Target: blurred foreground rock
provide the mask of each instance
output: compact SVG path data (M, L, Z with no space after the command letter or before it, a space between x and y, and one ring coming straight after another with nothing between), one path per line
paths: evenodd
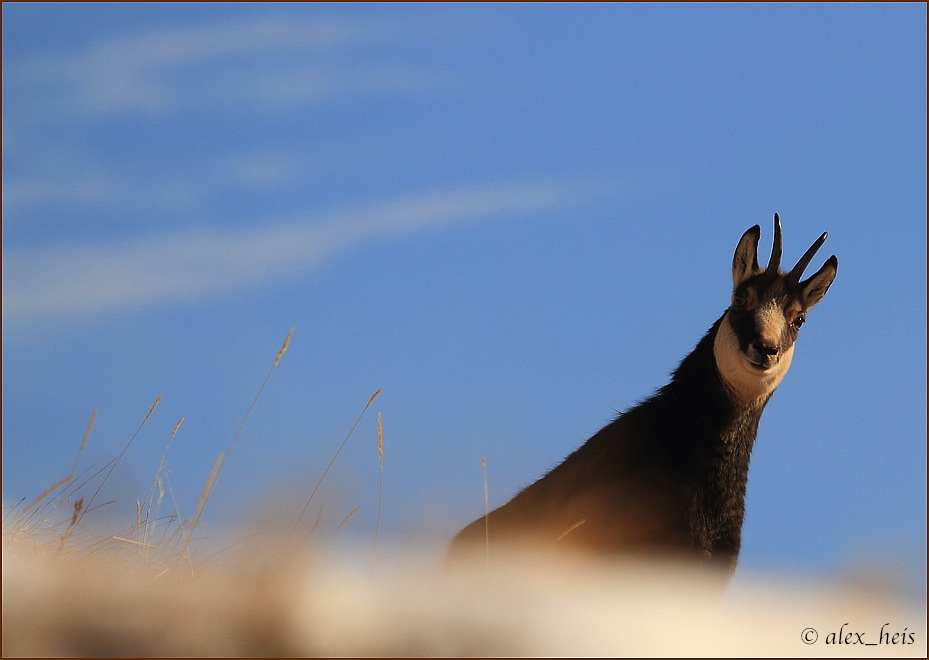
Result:
M722 594L682 568L563 561L556 564L526 561L490 570L480 565L451 572L417 563L415 557L381 563L392 567L383 578L341 563L303 561L282 567L256 561L233 568L206 568L193 575L182 570L164 572L115 561L59 555L16 541L3 543L3 656L439 656L810 656L926 656L926 606L871 589L743 578Z

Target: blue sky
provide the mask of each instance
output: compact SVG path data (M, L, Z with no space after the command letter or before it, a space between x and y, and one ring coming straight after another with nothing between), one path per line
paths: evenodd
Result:
M165 396L108 485L118 501L100 514L133 517L178 418L186 418L167 457L180 510L190 513L216 456L226 448L291 326L295 335L236 446L206 516L207 525L258 525L264 510L291 521L372 392L383 389L337 462L318 501L330 530L355 506L362 507L342 533L370 541L377 510L376 413L382 413L385 445L382 534L394 543L447 537L483 511L481 456L486 456L491 504L498 505L553 466L607 421L657 389L729 303L731 255L744 229L759 223L766 255L777 210L784 226L785 263L792 264L823 230L831 234L814 267L834 252L841 262L836 283L803 328L790 372L765 411L752 461L742 556L743 568L836 574L878 557L922 572L926 546L926 14L925 4L522 5L128 4L3 4L3 491L5 503L33 497L68 472L91 411L99 411L81 466L105 463L124 446L158 395Z

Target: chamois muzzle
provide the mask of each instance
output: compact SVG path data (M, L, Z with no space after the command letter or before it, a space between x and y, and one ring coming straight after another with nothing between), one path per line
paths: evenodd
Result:
M746 359L754 366L764 370L771 368L777 362L780 351L778 346L769 344L761 340L755 340L750 344L749 349L746 353Z

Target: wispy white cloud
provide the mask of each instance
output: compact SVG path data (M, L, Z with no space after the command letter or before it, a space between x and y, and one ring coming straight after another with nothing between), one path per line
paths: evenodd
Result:
M3 315L5 324L58 315L123 309L164 302L187 300L306 272L325 260L368 240L466 221L505 217L520 213L549 211L579 203L596 192L590 184L531 180L432 193L317 217L311 214L260 229L231 233L208 231L183 232L128 244L57 248L34 251L3 251Z
M319 147L308 153L293 145L275 145L239 148L233 144L169 168L152 169L133 159L120 168L104 161L94 150L63 149L47 144L39 145L16 165L5 169L2 188L3 221L7 227L29 223L36 227L80 221L89 213L106 213L116 216L112 221L125 226L141 222L150 222L154 215L178 212L203 216L231 191L257 193L287 190L316 176L347 172L354 176L364 168L385 167L384 160L403 146L389 139L370 138L364 141L340 142Z
M123 183L115 173L102 166L90 152L73 144L63 144L63 140L47 139L41 136L38 140L22 135L8 125L4 114L3 138L3 151L4 161L2 191L3 220L5 225L18 222L21 218L14 212L29 207L73 204L92 205L106 202L119 194L119 189Z
M294 157L266 151L240 154L228 159L220 175L227 179L231 183L237 186L255 190L263 190L280 188L290 185L297 177L301 171L303 165Z
M91 149L62 149L55 145L41 144L3 172L2 198L3 220L7 227L29 223L36 227L80 221L89 213L108 213L122 226L151 221L154 215L178 212L203 216L231 191L257 193L288 190L312 177L347 172L354 176L364 168L385 167L384 160L403 146L389 139L370 138L364 141L340 142L302 152L297 146L277 144L242 148L232 144L168 168L150 168L138 160L131 160L120 168L107 162Z
M218 100L277 109L306 105L349 96L375 96L411 93L448 88L449 82L420 64L380 63L348 66L330 64L309 63L300 65L285 65L266 71L236 72L235 78L217 82L211 92Z
M45 52L23 60L12 59L4 65L5 87L34 102L31 118L55 119L65 115L109 114L129 110L160 112L184 108L192 103L216 101L314 102L332 93L379 93L408 90L439 82L440 77L428 74L424 66L389 62L389 56L380 52L377 64L358 64L356 54L405 41L431 38L438 32L408 21L360 19L346 20L295 20L266 18L200 27L165 29L147 34L94 43L74 51ZM354 55L351 66L340 65L339 52L348 51Z
M78 173L76 177L55 179L51 178L7 181L3 182L2 201L4 209L34 205L38 203L51 204L66 202L92 203L110 198L113 193L112 188L102 177Z
M110 132L109 124L96 122L128 115L138 132L137 118L165 112L183 131L228 111L237 121L256 122L255 113L288 111L331 100L350 101L359 97L409 94L449 88L454 75L438 75L421 57L409 62L408 46L439 40L456 28L435 22L380 18L292 20L272 17L172 29L164 28L146 34L105 38L74 49L4 57L3 200L5 222L22 222L20 211L72 204L89 209L165 208L206 203L232 179L255 191L281 187L299 178L313 156L289 154L235 171L224 163L236 157L235 137L214 146L212 155L195 150L162 172L151 172L145 156L157 152L159 137L175 127L160 125L135 159L128 153L116 155L102 148L97 131ZM81 127L63 132L47 131L48 125ZM346 160L343 153L326 154L331 163Z

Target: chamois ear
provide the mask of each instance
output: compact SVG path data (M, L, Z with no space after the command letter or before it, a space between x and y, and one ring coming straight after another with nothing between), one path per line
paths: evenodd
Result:
M758 265L757 256L757 247L760 236L760 225L755 225L746 231L741 238L735 251L733 260L732 271L734 288L738 286L747 279L761 272Z
M816 273L809 278L799 283L804 306L807 310L811 308L819 302L824 296L833 282L837 272L838 259L833 254Z

